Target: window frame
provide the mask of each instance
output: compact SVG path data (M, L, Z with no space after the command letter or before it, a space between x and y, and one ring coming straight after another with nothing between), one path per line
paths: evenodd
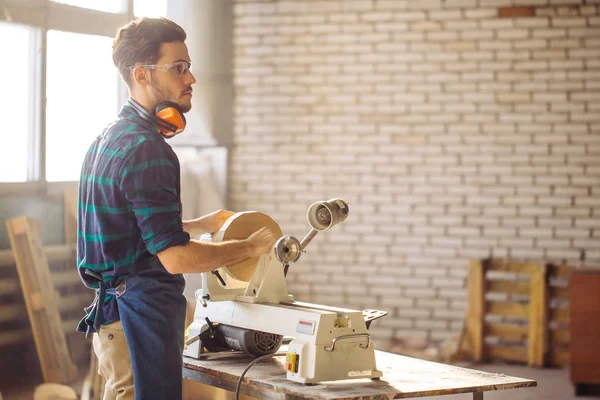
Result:
M57 30L72 33L95 35L113 38L116 30L134 18L134 0L122 0L122 13L112 13L83 8L66 4L57 3L49 0L4 0L0 12L0 21L4 23L17 23L36 29L31 33L30 46L30 59L34 66L31 70L31 77L34 84L30 92L29 103L30 115L28 145L27 182L0 182L0 196L31 195L55 195L63 193L65 189L77 186L78 181L54 182L47 182L46 175L46 92L47 35L49 30ZM122 105L127 95L127 89L123 81L119 79L118 103Z

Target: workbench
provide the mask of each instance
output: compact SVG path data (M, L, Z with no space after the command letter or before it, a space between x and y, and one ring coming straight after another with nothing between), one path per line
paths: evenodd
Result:
M482 400L484 392L504 389L532 387L537 386L537 382L533 380L474 370L380 351L375 351L377 368L383 372L381 380L360 379L328 382L310 386L287 380L284 369L285 359L284 355L264 360L252 366L244 377L241 394L260 399L383 399L398 399L466 393L473 393L473 400ZM218 354L212 355L208 354L199 359L184 357L184 378L234 392L239 378L246 367L253 359L243 354Z

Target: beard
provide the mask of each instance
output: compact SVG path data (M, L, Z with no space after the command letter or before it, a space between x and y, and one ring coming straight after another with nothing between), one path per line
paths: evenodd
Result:
M170 91L167 87L162 86L154 80L150 84L151 91L155 102L157 105L163 102L169 101L177 104L183 113L190 111L191 107L191 103L187 104L181 104L181 102L170 100L176 96L170 96Z
M177 103L179 107L183 113L187 113L191 108L191 103L189 104L183 104Z
M161 86L155 82L150 83L151 92L152 96L156 104L159 104L166 101L170 101L169 98L169 92L166 88Z

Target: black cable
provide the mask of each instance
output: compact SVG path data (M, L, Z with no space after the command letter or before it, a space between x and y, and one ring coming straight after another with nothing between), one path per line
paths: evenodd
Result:
M236 386L235 397L236 400L239 400L240 391L241 385L243 378L250 368L257 363L265 359L274 357L284 355L283 353L272 353L274 354L269 354L261 356L255 359L247 365L247 366L242 373L239 378Z

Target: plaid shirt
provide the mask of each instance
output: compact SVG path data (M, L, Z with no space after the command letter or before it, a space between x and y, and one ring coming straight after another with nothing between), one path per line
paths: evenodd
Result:
M98 290L94 303L86 309L87 314L77 328L82 332L97 331L101 325L120 320L114 290L127 277L145 268L146 263L158 253L172 246L186 244L190 239L189 233L183 231L181 215L180 182L180 167L178 159L171 147L152 124L141 118L131 106L124 105L119 114L119 118L105 129L90 146L83 163L79 186L78 225L78 271L83 282L87 287Z

